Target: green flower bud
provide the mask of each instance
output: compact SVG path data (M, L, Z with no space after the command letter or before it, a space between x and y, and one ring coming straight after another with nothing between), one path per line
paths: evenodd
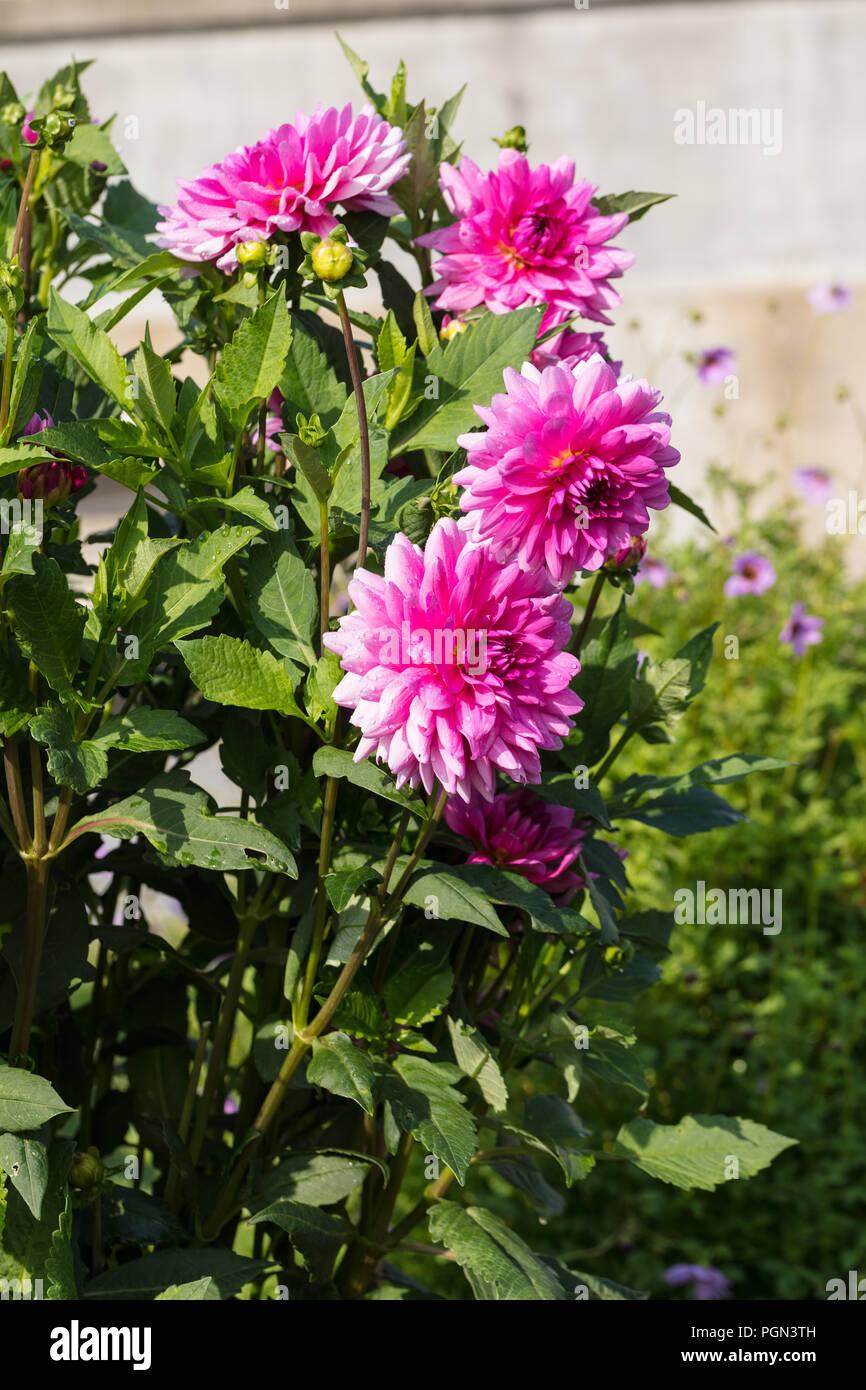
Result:
M76 125L76 121L74 117L52 112L43 121L41 129L44 144L52 148L60 147L71 137Z
M296 426L299 437L305 444L314 449L320 449L327 439L327 432L322 426L320 418L317 414L313 414L307 419L299 412L296 417Z
M316 275L322 280L329 283L335 283L343 279L351 269L354 259L351 249L338 238L331 236L321 241L310 253L311 264Z
M501 149L514 149L525 155L528 151L525 128L521 125L516 125L507 131L500 140L494 137L494 141Z
M241 266L252 269L260 268L268 262L268 247L265 242L257 240L250 240L238 245L236 249L237 258Z
M20 103L16 102L10 102L5 106L0 114L0 118L4 124L10 127L19 127L24 120L26 114L24 106Z
M104 1168L98 1150L94 1147L90 1147L86 1153L75 1152L69 1174L69 1183L72 1187L82 1189L93 1187L102 1181L104 1174Z
M67 84L56 84L52 97L52 108L55 110L63 110L71 108L74 104L77 95L75 89Z

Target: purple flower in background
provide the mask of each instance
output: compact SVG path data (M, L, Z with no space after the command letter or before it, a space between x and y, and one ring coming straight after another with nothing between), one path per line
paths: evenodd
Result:
M792 472L791 477L794 484L806 501L818 505L823 505L833 492L833 483L830 474L824 469L814 465L798 468Z
M818 644L823 640L821 630L824 625L824 618L805 614L803 603L794 603L789 620L779 635L779 641L791 644L795 657L802 658L807 647Z
M707 386L722 384L727 376L734 373L736 369L736 358L730 349L723 347L715 347L704 351L699 355L697 369L699 379L701 383Z
M646 554L634 577L635 584L648 580L652 588L658 589L665 588L671 577L670 570L662 561L651 555Z
M848 310L853 305L853 294L849 288L840 284L821 283L815 286L807 292L806 297L816 315L840 312Z
M35 110L31 110L27 114L21 129L20 133L25 142L31 145L35 145L39 139L38 132L30 126L31 119L35 117Z
M278 436L285 430L282 415L282 406L284 402L284 398L278 389L274 389L268 401L265 431L265 440L267 449L277 455L282 455L282 447ZM259 438L259 432L257 426L252 432L250 438L251 445L256 449Z
M724 590L725 597L736 597L746 595L760 595L775 584L777 575L770 561L756 552L748 552L735 559L732 573L725 583Z
M694 1295L696 1300L718 1300L731 1296L731 1283L717 1268L681 1263L672 1266L665 1270L663 1276L665 1282L672 1286L679 1286L690 1283L694 1285Z

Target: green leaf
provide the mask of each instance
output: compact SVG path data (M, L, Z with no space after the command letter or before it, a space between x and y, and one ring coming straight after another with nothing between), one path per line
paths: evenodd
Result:
M717 529L712 525L702 508L692 499L675 485L669 481L668 486L670 501L699 520L715 534Z
M480 1207L463 1208L452 1202L444 1201L434 1206L428 1215L431 1238L450 1250L462 1267L493 1287L496 1299L512 1301L564 1301L568 1296L554 1273L499 1217Z
M465 880L455 871L449 869L436 872L422 872L413 877L403 895L405 902L431 912L435 919L460 921L483 927L507 938L508 933L484 893L473 884L470 877Z
M250 1217L247 1224L253 1225L268 1221L277 1225L291 1235L310 1238L317 1242L341 1242L352 1230L345 1216L323 1212L319 1207L311 1206L283 1197Z
M143 679L155 653L209 623L223 600L223 568L227 560L257 535L254 527L225 527L206 533L160 557L145 593L145 601L129 625L129 633L138 639L138 658L128 657L118 666L117 680L124 683Z
M61 298L52 286L47 320L47 332L60 348L74 358L85 371L115 403L128 411L133 401L129 389L129 375L122 357L106 333L94 325L85 312L67 300Z
M40 1219L42 1203L48 1180L49 1171L47 1151L44 1144L31 1138L21 1138L11 1133L2 1133L0 1137L0 1167L5 1172L36 1220Z
M244 640L224 635L175 642L194 682L207 699L226 705L237 705L245 708L273 710L286 715L300 713L294 697L292 668L269 652L256 649Z
M378 877L378 872L371 864L359 867L341 870L328 874L324 880L329 900L337 913L342 912L356 894L358 888Z
M105 1271L85 1285L83 1298L97 1300L152 1300L171 1287L211 1279L223 1301L240 1294L245 1284L252 1282L268 1267L267 1261L244 1258L227 1249L189 1249L162 1249L151 1253L145 1258L132 1260Z
M55 559L33 554L33 575L17 574L9 582L7 590L8 604L13 614L16 639L24 655L32 661L51 687L59 694L69 696L80 659L83 630L86 617L85 609L78 604L68 586L66 577Z
M216 1282L209 1276L182 1284L173 1284L155 1296L155 1301L219 1301L220 1295Z
M230 497L199 497L196 502L196 507L211 506L236 513L250 518L266 531L275 532L279 529L270 507L265 499L257 494L248 484Z
M751 1177L766 1167L783 1151L798 1142L750 1120L720 1115L694 1115L685 1117L676 1125L661 1125L639 1116L621 1128L616 1137L614 1152L627 1156L639 1168L660 1180L686 1190L710 1190L734 1177Z
M49 1252L45 1261L45 1272L48 1282L46 1298L52 1301L64 1301L75 1300L78 1296L72 1244L72 1229L73 1211L67 1194L65 1206L58 1219L58 1224L52 1234Z
M519 367L531 355L542 313L542 308L528 307L500 315L488 313L444 347L438 344L426 354L426 370L438 385L438 398L424 399L410 418L397 427L391 438L392 453L403 453L406 449L433 448L453 451L456 436L480 423L474 411L475 404L487 406L495 393L503 389L503 372L506 367Z
M591 923L574 910L557 907L547 892L531 883L520 874L486 865L464 865L451 867L446 871L450 879L458 879L473 890L480 891L491 903L523 909L529 916L533 929L547 933L563 934L596 930Z
M611 1038L599 1036L595 1029L590 1035L588 1048L577 1053L586 1070L608 1083L621 1085L630 1088L646 1099L649 1095L644 1068L630 1049Z
M175 711L142 708L132 710L129 714L110 717L93 735L90 742L104 748L116 748L131 752L146 752L188 748L206 741L206 736Z
M292 342L279 388L286 401L285 419L293 419L300 412L307 418L317 413L325 429L334 424L342 412L348 393L316 340L298 317L293 315L292 320L294 330Z
M253 407L268 399L280 380L292 339L292 326L286 303L284 290L281 286L248 318L243 321L224 350L214 375L213 384L214 394L233 427L238 430L245 425Z
M316 751L313 762L313 770L316 777L345 778L354 785L412 811L417 815L425 815L424 803L408 789L398 790L389 774L367 758L356 763L350 751L329 746L323 746Z
M405 337L400 331L393 311L389 309L376 342L376 354L380 371L385 371L402 366L407 354L407 343Z
M149 342L145 341L139 347L132 360L132 371L141 388L137 399L143 414L170 438L176 412L176 397L175 384L169 364L151 348Z
M215 815L212 801L203 790L192 783L188 773L176 770L153 779L141 791L97 814L79 821L67 835L66 844L87 833L109 834L123 840L142 834L159 852L187 865L196 865L226 872L242 869L263 868L297 877L297 869L291 852L272 834L252 821Z
M429 307L429 302L423 291L419 290L415 296L412 309L413 318L418 338L418 344L425 359L440 348L440 343Z
M338 1152L318 1152L311 1154L294 1154L282 1160L277 1167L266 1174L261 1186L255 1193L255 1200L270 1202L283 1197L312 1207L328 1206L343 1200L356 1190L364 1181L374 1160L363 1155Z
M333 1032L313 1042L312 1059L307 1068L307 1080L312 1084L320 1086L331 1093L353 1101L370 1114L374 1114L373 1085L375 1074L374 1063L367 1053L354 1046L346 1034L339 1032Z
M34 1130L56 1116L72 1112L44 1077L0 1063L0 1131L15 1132Z
M497 1062L479 1031L463 1021L448 1017L447 1023L456 1062L464 1074L476 1081L487 1104L495 1112L505 1111L508 1101L508 1089Z
M389 1067L381 1067L376 1088L379 1098L388 1102L397 1125L402 1132L409 1132L453 1171L462 1185L465 1181L476 1143L475 1123L465 1108L465 1097L450 1084L452 1069L442 1064L434 1064L419 1057L405 1054L395 1058Z
M106 166L104 177L126 174L126 169L106 130L93 123L80 122L76 127L71 138L63 148L63 158L86 169L94 161L99 161Z
M593 204L603 216L627 213L631 223L639 220L651 207L670 199L677 195L629 191L618 195L604 195L593 200Z
M403 965L388 981L385 991L385 1001L388 1014L396 1024L411 1028L419 1027L437 1017L448 1004L454 984L453 972L448 965L434 971L426 964L413 964L409 962Z

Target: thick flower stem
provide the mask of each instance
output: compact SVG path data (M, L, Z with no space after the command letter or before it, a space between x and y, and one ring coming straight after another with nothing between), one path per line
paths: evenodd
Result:
M27 933L22 973L10 1044L10 1055L13 1059L28 1052L37 992L38 977L44 938L49 872L49 863L43 858L25 859L27 886Z
M574 655L579 656L581 650L605 582L605 576L603 571L596 576L577 636L574 648Z
M329 777L326 782L323 803L323 809L320 839L319 870L314 931L305 971L304 984L295 1019L295 1030L304 1028L308 1019L310 1001L318 969L327 921L328 900L325 879L329 871L339 782L337 778Z
M320 516L320 637L324 637L329 629L330 611L330 561L329 524L327 500L321 500L319 504ZM324 650L322 642L320 645L320 656Z
M358 416L361 460L361 511L359 541L356 569L362 569L365 563L368 543L371 501L370 443L365 398L345 296L341 290L337 297L337 303L346 349L356 402Z
M27 209L39 160L39 153L35 149L31 155L22 191L10 253L10 260L14 260L18 253L24 231ZM5 430L8 420L12 381L15 338L14 321L9 321L7 328L6 350L3 369L2 393L0 393L0 431Z
M276 1079L272 1084L253 1126L253 1135L243 1148L208 1220L204 1223L203 1232L205 1239L212 1239L218 1234L233 1208L244 1177L255 1152L277 1115L290 1082L313 1043L329 1025L351 983L381 930L400 905L402 894L441 818L446 804L446 793L440 792L432 815L426 823L396 887L383 904L378 898L373 904L365 927L323 1006L305 1029L295 1031L292 1046Z
M10 259L14 259L18 252L23 237L27 210L39 161L40 155L38 150L34 150L31 155L23 186L10 254Z

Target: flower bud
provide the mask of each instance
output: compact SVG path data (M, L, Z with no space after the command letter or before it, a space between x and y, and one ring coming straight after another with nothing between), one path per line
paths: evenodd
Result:
M626 546L622 547L617 553L608 559L604 569L615 571L635 568L644 557L646 550L646 542L643 536L632 536Z
M104 1167L100 1158L98 1149L90 1147L86 1153L75 1152L69 1174L69 1185L75 1188L83 1189L95 1186L102 1181L104 1174Z
M67 84L56 84L52 97L52 110L65 110L72 107L76 99L76 92L74 88Z
M267 263L268 257L268 246L264 241L253 239L239 244L236 249L237 258L241 266L251 269L258 269Z
M0 117L4 125L11 127L19 126L23 122L25 115L25 108L20 102L9 102L2 110Z
M76 126L76 121L73 116L60 114L52 110L42 123L41 132L45 144L52 148L60 147L70 138Z
M494 138L495 142L501 149L514 149L526 155L528 149L525 128L521 125L516 125L510 129L499 139Z
M442 342L449 342L455 337L466 331L468 325L463 320L446 316L439 331L439 337Z
M314 413L307 419L299 412L296 417L296 426L299 437L305 444L315 449L321 448L327 438L327 431L323 428L319 415Z
M354 259L351 249L340 240L333 237L329 237L322 240L310 253L311 264L316 275L322 280L329 283L335 283L343 279L351 269Z

